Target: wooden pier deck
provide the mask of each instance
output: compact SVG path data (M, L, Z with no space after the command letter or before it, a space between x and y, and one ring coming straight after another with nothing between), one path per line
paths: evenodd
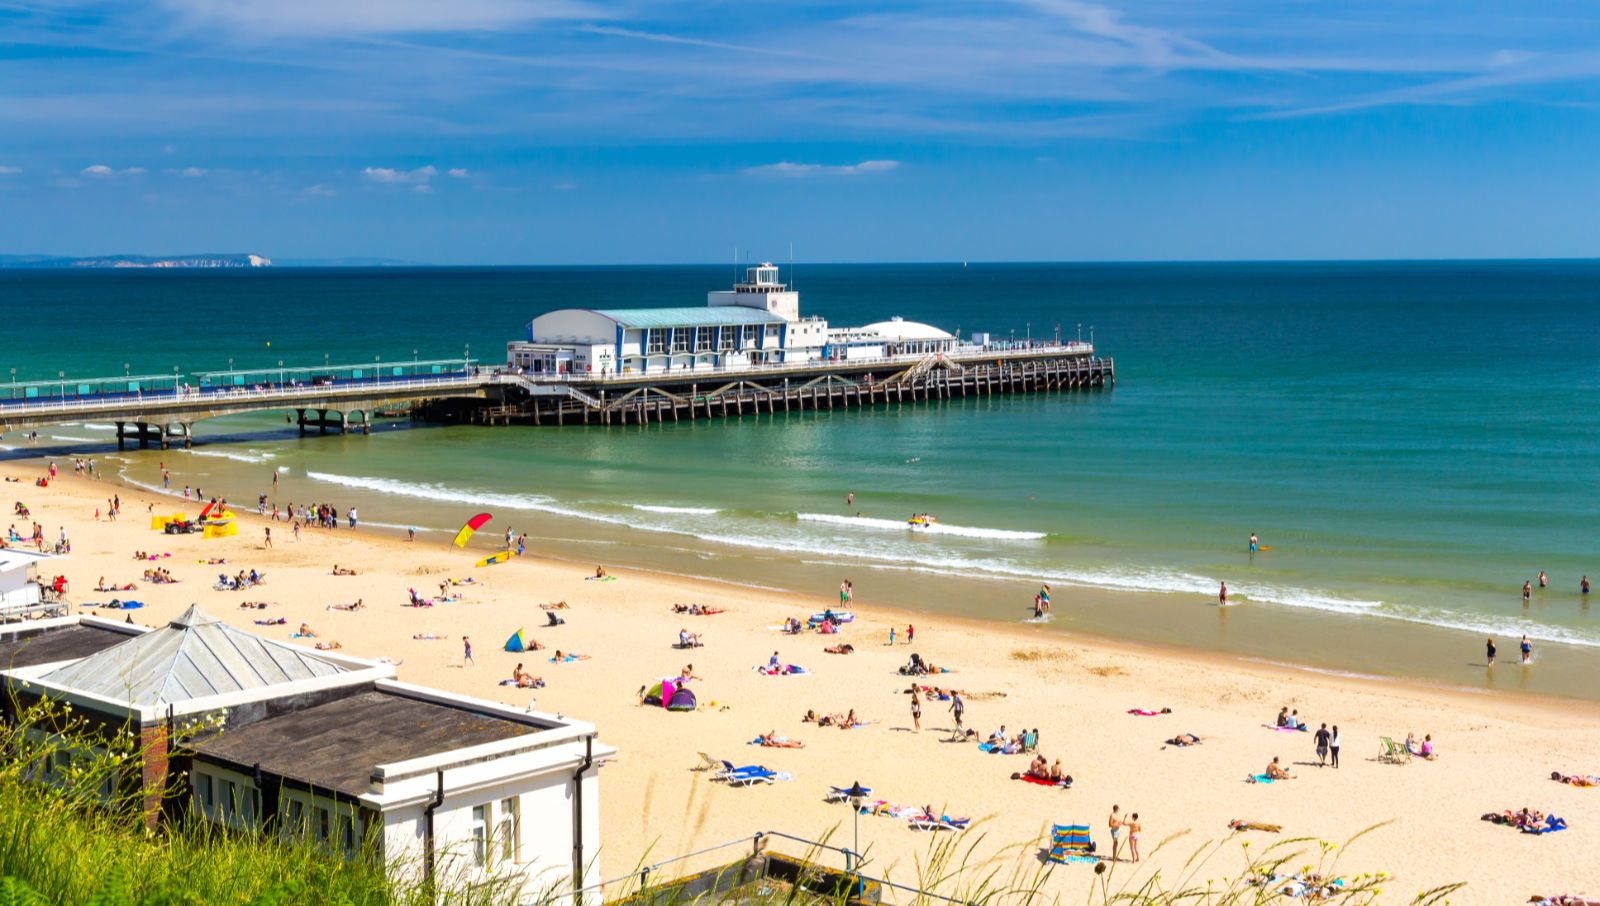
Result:
M1081 354L1054 354L1046 352L965 361L931 356L883 375L883 366L817 365L783 374L753 372L739 375L650 375L627 381L530 382L526 396L509 393L501 400L464 408L455 400L419 407L417 418L493 425L644 424L756 414L857 407L1021 393L1041 393L1108 387L1115 385L1114 360Z

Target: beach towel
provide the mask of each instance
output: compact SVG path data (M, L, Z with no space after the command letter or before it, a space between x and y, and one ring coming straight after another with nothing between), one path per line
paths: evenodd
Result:
M1046 787L1065 789L1070 789L1073 781L1069 776L1058 781L1032 774L1020 773L1012 775L1014 779L1018 779L1028 783Z
M291 634L291 638L314 638L317 637L313 634L304 634L297 632Z
M553 657L549 658L549 662L553 664L558 663L568 663L580 660L586 660L590 656L577 654L568 654L559 659Z
M1276 781L1266 774L1256 774L1248 777L1245 782L1249 783L1270 784Z
M604 576L590 576L586 577L586 581L599 581L604 582L615 581L617 577L610 575Z
M1159 710L1136 709L1129 709L1127 713L1132 715L1141 716L1158 716L1171 713L1171 708L1163 708Z
M1565 820L1553 815L1548 815L1543 824L1535 827L1524 827L1520 829L1523 833L1538 835L1552 833L1567 829L1567 824Z
M1305 732L1309 729L1304 726L1299 727L1287 726L1279 726L1272 724L1262 724L1262 726L1270 730L1281 731Z

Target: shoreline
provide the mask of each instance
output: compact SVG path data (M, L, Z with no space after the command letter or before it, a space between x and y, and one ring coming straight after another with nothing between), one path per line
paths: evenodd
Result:
M1498 901L1533 890L1572 891L1600 818L1600 795L1550 782L1548 771L1589 772L1600 745L1600 704L1359 677L1042 628L858 602L856 621L835 637L780 635L773 624L835 603L825 598L632 569L610 569L617 582L586 582L593 566L535 553L486 570L471 567L481 553L454 550L445 536L407 543L402 530L305 529L296 543L285 527L263 550L263 518L241 511L239 536L214 540L152 533L144 509L174 510L170 499L117 483L64 476L47 489L10 484L52 538L58 522L69 529L75 552L56 569L70 578L75 603L106 599L87 591L98 578L139 583L137 621L159 624L196 601L222 619L276 638L303 621L353 655L396 658L402 679L592 720L623 755L602 775L606 875L618 876L647 852L653 862L769 828L816 838L851 827L848 810L821 802L828 785L861 781L892 802L940 807L979 820L976 858L1016 863L1019 845L1053 821L1088 821L1106 852L1103 816L1113 802L1143 813L1153 842L1190 833L1138 865L1113 863L1118 884L1152 870L1179 871L1200 840L1227 841L1226 822L1234 817L1283 824L1288 834L1342 842L1367 827L1390 821L1346 855L1350 871L1390 871L1403 892L1467 880L1469 902ZM1008 779L1027 759L979 754L972 745L948 744L946 707L930 699L917 734L905 715L907 678L894 672L913 650L956 672L915 681L970 691L969 724L1041 727L1041 753L1062 762L1078 781L1070 791L1048 790ZM880 869L905 881L928 840L889 818L862 820L862 844ZM1262 730L1280 706L1342 725L1348 765L1334 772L1309 763L1311 736ZM640 707L634 695L640 683L679 669L692 660L702 707L690 715ZM692 770L699 752L787 772L795 780L757 789L726 789ZM1524 804L1562 814L1574 829L1546 841L1477 821L1479 813ZM1377 735L1402 738L1410 730L1435 734L1444 759L1401 767L1373 763ZM401 610L406 591L464 575L476 579L459 603ZM502 653L498 641L519 627L546 646L592 655L589 661L547 665L546 653ZM857 709L873 725L847 734L799 722L805 709ZM272 578L256 593L211 590L215 572L263 567ZM1254 787L1239 780L1278 754L1303 778L1297 783ZM1052 873L1046 890L1071 902L1097 876L1065 866ZM750 671L775 648L811 675L773 678ZM532 692L498 685L516 663L529 663L548 685ZM803 749L749 748L750 737L771 731L805 741ZM89 518L114 487L124 500L117 524ZM570 601L564 626L549 629L536 602ZM706 635L706 646L686 653L668 646L680 627ZM670 612L673 602L725 607L723 616L687 617ZM170 568L180 585L146 585L137 575L151 565ZM915 620L917 644L886 646L887 630ZM1161 740L1188 731L1207 739L1192 750L1162 747ZM153 543L172 557L141 565L128 555ZM0 473L31 480L39 464L5 462ZM478 651L474 665L461 664L460 634L470 634ZM1225 842L1218 872L1234 871L1236 842ZM843 640L857 646L851 657L824 654L822 647ZM359 597L367 608L354 614L326 608ZM1130 717L1127 708L1164 708L1171 716ZM244 599L275 601L265 613L236 606ZM289 620L276 630L252 625L262 615ZM359 569L359 577L332 576L332 563ZM418 641L417 633L444 633L448 641ZM195 562L211 556L227 557L227 567Z
M1405 619L1246 601L1222 610L1211 597L1183 592L1136 591L1058 584L1056 617L1044 630L1201 655L1212 652L1245 661L1286 662L1311 672L1330 671L1452 688L1579 701L1600 701L1600 691L1591 678L1596 649L1589 645L1535 640L1535 665L1525 669L1515 662L1516 635L1496 634L1504 657L1493 671L1482 663L1483 635L1475 631ZM798 594L849 575L866 595L893 608L943 619L966 617L990 625L1008 625L1006 616L972 616L971 602L1022 601L1034 588L1026 578L963 577L883 562L829 563L811 555L704 544L644 544L628 532L659 533L623 523L596 522L557 512L519 511L501 517L501 523L526 518L539 526L529 545L547 556L579 563L603 559L637 569ZM358 503L368 525L388 524L401 532L406 517L440 515L470 507L310 479L316 498ZM187 451L212 463L217 471L202 473L232 491L253 470L276 467L277 460L219 451ZM128 451L118 473L150 465L163 451ZM679 567L690 552L717 569L688 574ZM113 479L157 495L159 489L125 474ZM421 521L418 532L452 534L454 529ZM302 464L303 473L286 476L290 483L308 481ZM229 493L230 498L253 500L253 494ZM1019 620L1026 607L1015 606ZM299 496L280 490L275 496Z

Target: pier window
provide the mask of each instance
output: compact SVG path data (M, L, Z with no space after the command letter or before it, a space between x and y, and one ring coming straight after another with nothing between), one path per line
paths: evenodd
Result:
M684 352L688 351L690 341L694 328L674 328L672 331L672 339L671 346L673 352Z
M474 865L478 867L484 867L487 862L488 851L487 846L488 821L486 804L472 807L472 816L471 831Z
M717 349L720 351L730 351L736 348L738 327L733 326L722 326L720 329L720 336Z
M662 353L666 351L666 330L662 328L652 328L646 330L646 353Z
M694 351L711 351L714 347L717 328L713 326L701 326L696 329L696 340L694 346Z

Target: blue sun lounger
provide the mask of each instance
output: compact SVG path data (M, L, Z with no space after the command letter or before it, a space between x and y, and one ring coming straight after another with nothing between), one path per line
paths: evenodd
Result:
M731 762L723 761L724 769L719 777L731 786L736 785L750 785L758 782L773 783L777 777L777 773L759 765L750 765L739 767L734 767Z

